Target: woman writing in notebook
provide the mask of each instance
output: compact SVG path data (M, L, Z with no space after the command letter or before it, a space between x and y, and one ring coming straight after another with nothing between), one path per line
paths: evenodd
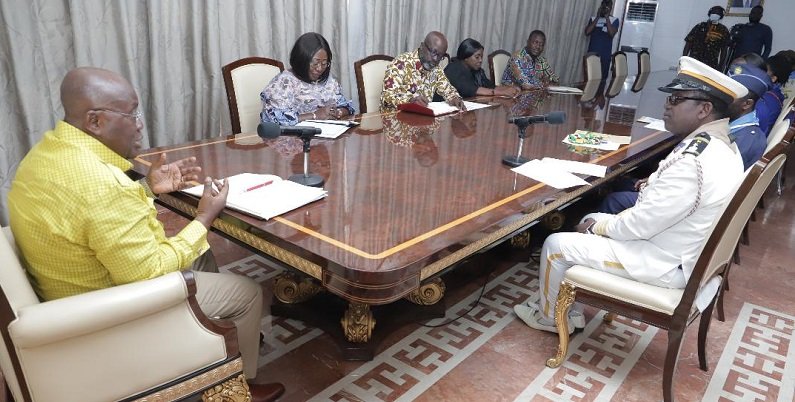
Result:
M343 95L339 82L330 75L330 67L332 60L332 52L326 39L318 33L310 32L300 36L291 50L290 59L290 68L277 75L265 88L261 93L263 109L260 115L262 121L292 126L301 121L317 119L340 119L355 114L352 102Z
M495 83L488 78L482 68L484 49L483 45L474 39L468 38L461 43L458 48L456 58L444 70L445 74L450 82L456 89L461 96L465 98L477 96L499 96L514 97L520 92L519 88L510 85L502 86L495 86Z

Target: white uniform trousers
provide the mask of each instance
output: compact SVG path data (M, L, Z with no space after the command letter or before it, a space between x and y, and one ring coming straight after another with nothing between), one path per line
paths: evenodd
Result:
M539 308L543 316L550 321L554 321L554 311L560 286L566 270L575 265L581 265L602 271L625 278L634 279L624 268L610 246L610 240L602 236L572 232L553 233L546 239L542 248L539 275ZM657 286L670 287L670 283L652 281L646 283ZM682 288L684 286L684 275L681 275Z
M235 324L237 331L238 343L243 363L243 370L246 378L252 379L256 377L258 367L260 324L262 317L263 299L261 286L250 278L239 275L218 272L218 268L212 253L208 250L194 262L191 267L195 275L197 291L196 298L201 309L207 317L231 320Z

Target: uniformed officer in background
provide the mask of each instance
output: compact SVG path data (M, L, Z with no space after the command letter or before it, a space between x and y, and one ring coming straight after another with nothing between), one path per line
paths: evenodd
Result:
M729 135L728 104L747 95L747 89L736 81L701 62L687 56L680 58L678 74L672 83L659 89L668 93L663 120L667 131L686 137L649 178L634 206L617 215L599 213L587 215L576 228L577 233L556 233L547 238L542 248L539 275L539 301L513 307L518 316L531 327L551 332L557 332L553 316L559 288L566 270L574 265L582 265L645 283L668 288L684 288L697 260L701 246L722 209L743 177L742 157ZM582 314L576 305L569 313L569 328L585 326ZM696 304L705 307L718 290L719 282L709 284L710 289L697 299Z
M742 157L745 170L749 169L753 164L761 158L767 145L767 133L760 129L759 122L755 109L757 100L768 91L772 83L766 72L750 64L736 64L729 67L727 74L748 89L748 94L729 105L729 118L730 136L733 137Z

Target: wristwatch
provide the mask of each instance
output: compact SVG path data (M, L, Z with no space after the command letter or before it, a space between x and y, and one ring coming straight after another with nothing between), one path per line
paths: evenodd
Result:
M595 234L593 231L593 227L594 227L596 222L592 222L585 230L585 233L588 234Z

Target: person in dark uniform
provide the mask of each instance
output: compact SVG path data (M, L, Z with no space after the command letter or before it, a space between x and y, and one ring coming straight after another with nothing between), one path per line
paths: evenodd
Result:
M760 22L763 15L763 6L755 6L751 11L749 15L749 22L744 24L738 24L733 27L731 31L734 44L734 55L738 56L750 53L754 53L759 54L762 58L767 59L771 50L773 34L771 27Z
M588 51L598 54L600 58L601 66L602 80L606 79L610 66L612 53L613 39L619 28L619 19L610 15L613 5L612 0L603 0L599 8L597 15L590 17L589 22L584 31L585 35L590 37Z
M744 170L748 169L761 158L767 145L765 132L760 129L755 107L757 100L766 93L771 84L766 72L750 64L731 65L728 70L728 75L748 89L747 95L732 102L729 106L729 118L730 136L734 137L736 143L743 160Z
M685 38L685 45L683 51L683 56L690 56L720 71L728 56L729 47L731 43L729 29L719 22L723 17L725 11L723 7L717 6L713 6L708 13L708 20L700 23L694 26Z

